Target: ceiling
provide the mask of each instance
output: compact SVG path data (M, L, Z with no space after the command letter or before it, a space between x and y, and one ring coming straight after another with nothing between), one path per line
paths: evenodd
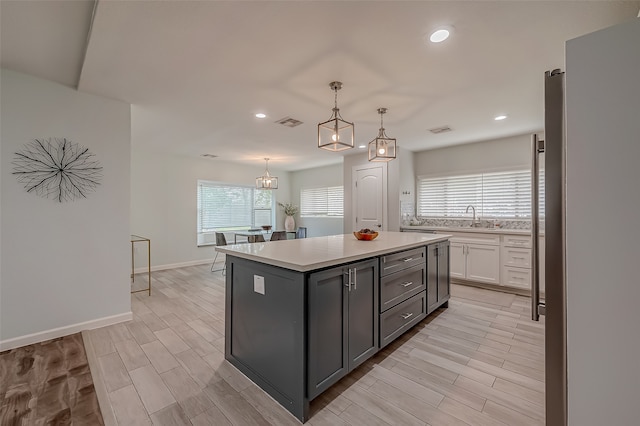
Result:
M355 122L356 144L365 144L375 137L380 126L378 107L389 108L383 120L388 136L397 138L400 148L417 151L527 133L543 129L543 75L546 70L564 67L564 41L638 16L640 1L463 2L445 1L104 1L1 1L1 67L36 75L87 92L132 103L132 143L135 149L160 151L196 157L206 153L220 156L212 160L264 165L263 157L269 157L272 169L295 170L335 163L359 148L336 154L317 149L317 124L329 118L335 97L328 84L336 79L345 85L338 93L338 105L344 119ZM451 37L438 45L425 41L433 30L444 25L452 28ZM304 123L291 129L274 122L288 116ZM428 129L450 125L452 132L433 134ZM497 114L508 114L507 120L494 121ZM259 111L268 115L263 119L254 118Z

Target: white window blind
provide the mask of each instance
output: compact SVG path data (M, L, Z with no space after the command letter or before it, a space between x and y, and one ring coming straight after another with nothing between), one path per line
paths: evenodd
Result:
M259 190L252 187L205 181L198 181L197 192L197 224L198 244L206 244L212 239L206 235L218 231L247 229L264 225L272 225L273 211L273 195L271 190Z
M310 188L302 189L300 194L301 204L301 216L339 217L343 217L344 194L344 190L343 186L334 186L332 187Z
M422 217L464 217L469 215L465 211L468 205L475 206L477 217L490 218L531 218L531 172L526 170L503 172L481 173L466 175L423 178L418 178L418 215ZM540 214L544 216L544 174L541 170L540 179Z

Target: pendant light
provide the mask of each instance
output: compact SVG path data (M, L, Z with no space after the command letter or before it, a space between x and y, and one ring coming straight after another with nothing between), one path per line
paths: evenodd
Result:
M341 89L343 83L336 81L329 83L330 88L335 92L333 112L329 120L318 124L318 147L324 149L335 152L346 150L354 147L354 124L346 121L341 117L337 104L337 91Z
M263 158L266 162L266 169L264 175L260 176L256 178L256 189L278 189L278 178L270 175L268 168L268 164L269 158Z
M383 114L387 113L387 108L380 108L377 110L381 118L381 126L377 137L368 144L368 153L369 161L376 162L384 162L392 160L396 158L396 139L387 137L383 124Z

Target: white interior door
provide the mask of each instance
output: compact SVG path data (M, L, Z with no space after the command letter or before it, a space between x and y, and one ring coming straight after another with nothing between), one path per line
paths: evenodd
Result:
M385 230L386 228L384 213L386 206L386 181L385 177L386 173L386 164L378 164L376 165L370 165L354 166L353 175L353 230L356 231L363 228L368 228L374 230Z

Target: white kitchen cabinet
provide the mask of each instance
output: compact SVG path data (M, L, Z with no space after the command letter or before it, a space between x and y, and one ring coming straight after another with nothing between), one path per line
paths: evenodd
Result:
M450 240L450 278L462 279L466 279L466 249L464 244Z
M499 247L495 246L478 244L467 244L466 268L466 277L470 280L494 284L499 284L500 278L500 258Z
M502 271L500 284L504 286L514 287L529 290L531 289L531 237L520 235L503 235L501 241L501 247Z
M450 278L474 281L491 284L499 284L500 280L500 257L499 236L494 235L455 233L449 233L453 236L450 240Z

